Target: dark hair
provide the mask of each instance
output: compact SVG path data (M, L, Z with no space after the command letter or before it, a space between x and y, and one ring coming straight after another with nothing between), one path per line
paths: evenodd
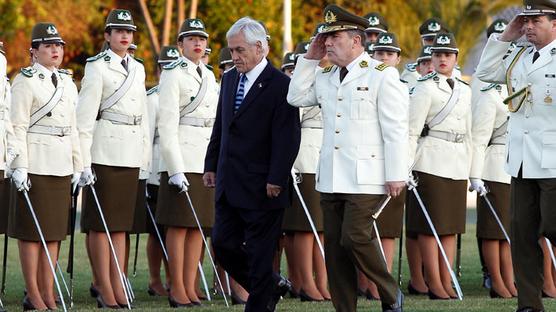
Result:
M40 42L32 42L31 44L31 48L34 49L38 49L40 45Z
M364 48L365 47L366 41L366 36L364 31L363 30L355 29L353 30L348 30L346 31L348 34L350 38L352 38L356 36L359 36L361 39L361 44Z
M556 18L556 14L552 13L546 15L548 20L551 21L555 20Z

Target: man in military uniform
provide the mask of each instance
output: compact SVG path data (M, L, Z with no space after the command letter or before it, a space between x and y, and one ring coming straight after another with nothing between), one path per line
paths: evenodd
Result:
M324 15L327 26L313 41L307 53L299 58L288 92L288 101L292 106L302 107L318 105L322 106L323 122L323 142L316 177L317 189L321 194L321 203L324 215L325 249L333 304L338 311L356 311L357 299L357 278L356 267L377 284L381 298L383 311L402 311L403 296L387 269L376 239L371 239L372 223L372 213L376 212L385 194L396 197L403 191L408 175L408 93L399 80L397 70L370 58L364 49L367 20L352 14L335 5L325 7ZM319 71L315 70L319 62L326 54L333 65Z
M492 34L485 48L477 69L477 77L483 81L495 83L507 83L509 97L506 101L510 112L505 170L511 175L511 203L512 217L511 246L518 293L518 311L522 312L545 311L541 298L543 266L543 256L538 241L541 236L545 236L554 244L556 240L556 214L552 204L556 201L556 132L554 100L556 96L556 33L555 28L556 0L524 0L525 10L512 20L502 34ZM512 42L524 36L531 45L516 48L506 58L505 55Z

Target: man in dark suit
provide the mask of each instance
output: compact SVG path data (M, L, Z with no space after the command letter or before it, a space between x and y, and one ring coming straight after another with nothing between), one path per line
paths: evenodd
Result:
M298 152L300 141L299 109L289 106L286 99L290 79L267 62L268 45L264 28L255 20L243 17L231 27L226 36L235 67L223 75L216 119L206 156L204 180L205 186L216 187L216 212L212 241L216 257L225 270L250 293L245 311L274 311L277 300L289 290L289 282L273 272L272 263L280 233L284 208L289 206L288 183L292 166Z

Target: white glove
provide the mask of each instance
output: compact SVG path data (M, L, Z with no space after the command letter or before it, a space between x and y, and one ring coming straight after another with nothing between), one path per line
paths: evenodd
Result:
M481 196L483 196L487 194L488 192L482 180L477 178L470 178L470 189L471 191L475 191Z
M415 178L412 173L410 173L407 181L406 184L408 186L409 190L411 190L417 186L417 182L416 182Z
M72 194L76 192L75 191L79 183L81 175L81 172L74 172L71 179L72 190Z
M30 187L30 182L28 178L28 173L26 168L16 168L13 172L11 178L15 185L18 191L29 191Z
M139 180L145 180L149 178L150 174L150 172L146 170L140 169Z
M172 175L169 179L168 184L176 186L180 189L180 193L183 192L187 192L188 190L189 183L184 173L179 173Z
M95 180L95 177L92 171L91 167L85 167L83 172L81 173L79 181L79 186L83 187L85 186L94 184Z
M17 154L13 148L8 148L6 152L6 167L10 167L11 164L18 155Z

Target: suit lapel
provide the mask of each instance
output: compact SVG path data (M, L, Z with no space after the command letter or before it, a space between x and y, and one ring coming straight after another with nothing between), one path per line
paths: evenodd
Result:
M197 66L197 65L190 61L186 58L186 61L188 65L187 68L188 73L200 84L202 80L196 70Z
M239 81L239 72L235 68L226 75L229 75L228 79L229 83L227 83L226 88L226 96L223 100L222 104L223 106L222 108L223 112L226 112L227 120L230 120L233 116L233 112L235 99L237 88Z
M358 64L355 64L350 71L349 71L344 79L341 84L344 85L350 82L351 81L356 79L364 73L364 71L362 67ZM338 82L339 80L339 73L338 75Z
M239 109L236 113L234 117L241 115L250 105L262 92L266 88L268 84L267 83L271 76L272 72L272 68L269 62L267 65L253 84L245 96L243 101ZM234 94L235 96L235 91Z
M123 67L121 63L115 58L111 58L109 65L109 67L110 69L120 73L127 77L128 73ZM128 69L132 69L130 68L128 67Z
M333 71L329 76L329 80L331 84L335 86L337 89L340 85L339 74L340 69L336 66L334 66Z

